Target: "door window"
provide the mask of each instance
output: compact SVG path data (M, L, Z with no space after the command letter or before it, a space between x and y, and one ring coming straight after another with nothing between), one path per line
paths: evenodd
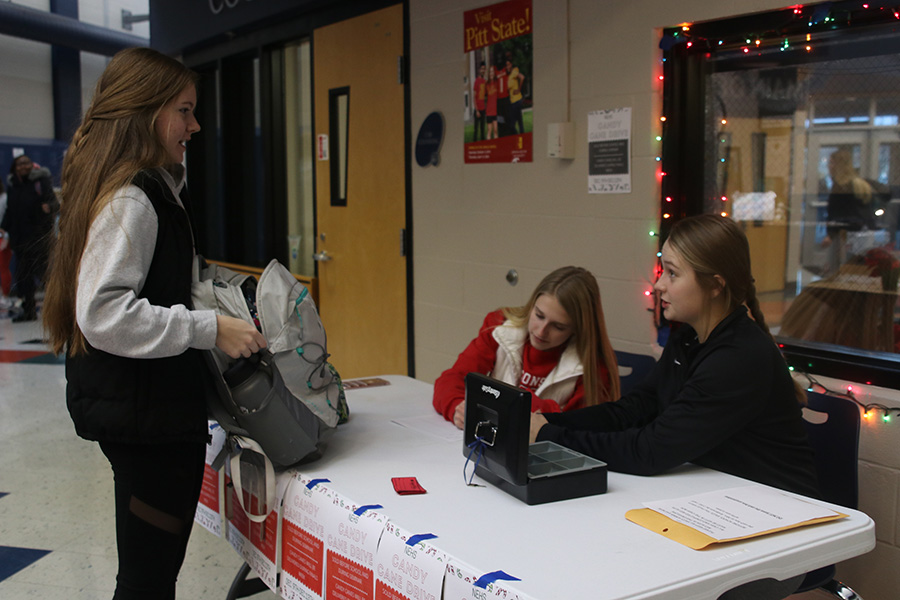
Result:
M330 174L331 206L347 206L347 180L348 166L350 87L342 87L329 90L329 132L331 163Z

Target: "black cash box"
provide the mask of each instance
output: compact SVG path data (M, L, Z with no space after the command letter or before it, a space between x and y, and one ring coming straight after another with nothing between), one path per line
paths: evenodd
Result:
M531 408L531 393L477 373L469 373L466 377L466 412L463 454L475 461L479 451L469 447L476 442L483 450L475 471L478 476L529 505L539 504L605 493L607 489L607 464L601 461L548 441L528 445Z

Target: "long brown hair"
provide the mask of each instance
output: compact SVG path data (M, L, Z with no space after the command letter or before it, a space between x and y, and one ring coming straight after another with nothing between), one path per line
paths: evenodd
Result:
M737 223L730 218L712 214L704 214L682 219L674 225L667 239L667 243L687 264L694 272L700 286L708 290L720 288L729 313L742 304L746 305L755 323L775 341L771 334L759 304L754 279L752 275L749 243L745 233ZM805 404L806 394L795 381L795 393L799 402ZM724 287L715 279L716 274L724 281Z
M619 399L620 383L616 357L608 336L597 280L588 270L579 267L567 266L555 270L546 276L534 290L527 304L519 307L503 309L504 316L517 326L526 326L531 312L538 297L545 294L554 296L572 321L573 334L568 343L575 344L576 352L583 366L585 397L586 406ZM597 368L598 363L603 363L609 374L609 387L604 386Z
M155 131L155 124L161 109L189 86L196 85L197 75L176 60L149 48L130 48L117 53L111 60L97 83L93 99L73 137L63 163L59 235L52 250L43 310L43 320L52 350L58 354L66 349L75 354L86 351L86 342L76 322L75 305L78 272L91 223L119 189L129 184L137 173L143 169L164 166L172 160Z

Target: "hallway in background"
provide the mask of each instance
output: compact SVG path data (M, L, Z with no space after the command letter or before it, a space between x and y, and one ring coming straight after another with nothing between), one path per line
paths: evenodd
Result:
M113 594L117 564L115 542L112 470L97 444L77 437L66 409L64 364L46 350L39 322L12 323L6 311L0 313L0 597L4 600L108 600ZM242 561L226 541L195 525L177 587L178 599L224 599ZM276 598L274 594L267 592L253 598Z

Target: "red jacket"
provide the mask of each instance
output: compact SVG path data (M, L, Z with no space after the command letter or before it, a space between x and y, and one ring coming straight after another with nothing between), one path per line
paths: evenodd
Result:
M494 368L499 344L493 336L493 329L506 321L500 309L486 316L477 336L458 357L453 366L442 373L434 385L433 405L448 421L452 421L456 408L465 398L464 376L471 371L489 375ZM532 411L551 412L567 411L583 407L584 403L583 377L578 376L572 395L562 408L556 400L539 398L535 393L532 397ZM603 365L598 365L598 373L602 381L608 383L608 373Z

